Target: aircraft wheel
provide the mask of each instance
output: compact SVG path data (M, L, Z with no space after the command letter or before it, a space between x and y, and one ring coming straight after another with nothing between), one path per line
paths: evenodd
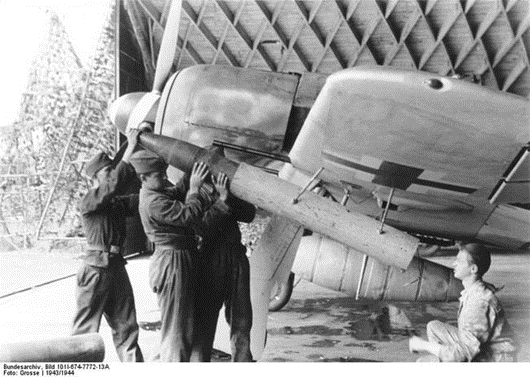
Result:
M293 290L295 273L291 272L287 281L285 284L275 284L272 290L271 294L271 298L269 304L269 311L278 311L282 309L288 302L291 297Z

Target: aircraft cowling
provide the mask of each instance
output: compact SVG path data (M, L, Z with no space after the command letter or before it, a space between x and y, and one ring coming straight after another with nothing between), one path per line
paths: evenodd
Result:
M376 300L401 301L443 302L457 300L463 288L461 281L455 278L452 269L425 259L415 257L405 270L386 265L373 258L368 258L364 276L361 283L358 297ZM304 279L323 287L355 296L359 285L364 254L326 237L316 234L302 238L292 270L297 275Z
M210 147L216 140L269 153L281 153L288 122L299 79L297 75L283 73L252 70L225 66L198 65L181 70L170 77L162 94L156 120L155 133L186 141L201 147ZM224 154L233 161L243 162L256 166L267 166L271 159L227 149Z

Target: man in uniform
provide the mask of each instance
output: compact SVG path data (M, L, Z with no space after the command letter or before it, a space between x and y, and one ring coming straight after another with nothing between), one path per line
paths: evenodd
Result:
M482 278L489 268L491 263L491 255L485 246L477 244L460 245L460 250L453 264L455 277L462 280L464 287L461 295L458 316L458 328L436 320L429 322L427 326L427 341L417 337L412 337L409 341L409 349L413 352L423 351L431 354L422 357L417 361L437 361L450 362L473 361L515 361L515 348L513 340L513 333L506 319L505 314L500 302L495 295L497 289L492 285L483 281Z
M198 290L196 305L197 311L197 333L195 337L192 361L210 361L217 323L220 310L225 304L225 318L230 327L230 337L232 357L232 361L239 362L249 362L253 360L250 348L250 332L252 325L252 311L250 297L250 269L245 247L241 242L241 233L239 228L238 221L249 223L254 219L256 209L253 205L241 200L229 193L227 182L227 177L221 173L217 179L213 179L216 191L212 192L214 204L204 215L201 222L196 225L196 230L202 237L202 241ZM204 196L207 190L201 190Z
M142 184L139 196L139 212L145 232L151 242L155 243L155 251L151 258L149 272L149 282L152 289L157 295L159 307L161 311L161 334L159 360L164 362L189 361L192 348L192 340L194 328L194 306L198 253L198 241L191 224L201 217L211 204L199 198L199 190L209 172L207 166L202 163L195 164L189 179L189 190L186 190L185 177L175 185L171 185L166 177L167 165L164 160L155 154L146 150L140 150L132 156L131 161Z
M137 144L137 132L133 131L128 134L128 145L121 161L113 169L113 160L106 154L101 152L95 155L87 165L86 172L93 180L94 186L84 197L79 205L84 225L88 245L83 259L83 263L77 274L76 300L77 308L73 322L72 335L98 332L103 314L112 330L113 339L120 361L137 362L144 361L138 342L139 328L137 323L134 297L130 281L125 268L126 262L122 255L122 247L125 237L125 217L134 215L138 206L138 195L120 196L126 192L128 183L135 178L135 173L128 161Z

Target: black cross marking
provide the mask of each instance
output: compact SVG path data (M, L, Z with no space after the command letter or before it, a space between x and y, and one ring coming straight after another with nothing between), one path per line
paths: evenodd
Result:
M353 162L333 155L323 151L322 154L324 159L350 168L371 174L375 176L371 183L405 190L413 184L463 193L470 194L476 191L476 188L472 188L440 182L422 179L417 178L425 170L387 161L383 161L381 165L378 169Z

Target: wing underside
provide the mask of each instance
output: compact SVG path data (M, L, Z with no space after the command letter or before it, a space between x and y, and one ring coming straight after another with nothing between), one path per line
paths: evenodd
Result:
M311 172L320 166L327 166L328 178L362 184L374 188L378 186L393 187L407 192L453 198L472 196L487 198L492 194L499 180L530 140L529 117L529 102L517 97L485 89L479 86L435 75L395 71L379 68L345 70L331 75L316 101L290 154L293 166ZM518 172L525 170L528 181L528 169L520 168ZM440 85L433 88L434 80Z

